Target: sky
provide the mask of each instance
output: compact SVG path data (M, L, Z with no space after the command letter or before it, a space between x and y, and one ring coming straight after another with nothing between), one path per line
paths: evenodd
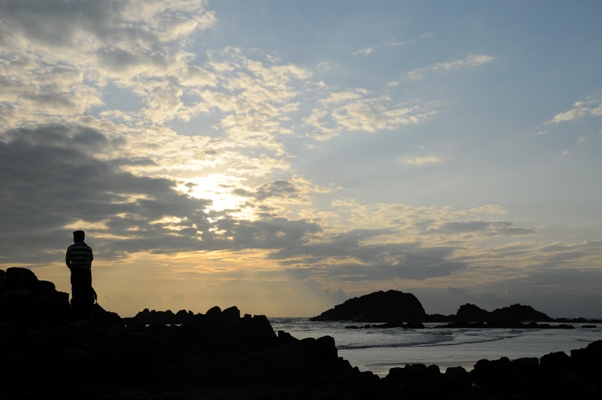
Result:
M553 317L602 317L602 3L597 1L506 1L214 0L0 0L0 268L19 266L32 269L40 279L54 281L58 290L70 292L69 272L63 260L74 230L83 229L94 252L93 279L101 307L129 317L144 309L203 312L214 306L236 306L244 313L277 316L314 316L352 297L390 289L416 294L427 313L453 314L461 304L472 303L490 311L516 303L527 304Z

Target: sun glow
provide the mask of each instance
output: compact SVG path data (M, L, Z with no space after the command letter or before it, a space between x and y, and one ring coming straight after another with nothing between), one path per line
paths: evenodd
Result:
M238 183L240 179L235 177L218 174L213 174L207 176L192 178L179 185L178 189L183 192L194 198L211 200L213 202L209 206L210 209L216 211L231 210L234 214L239 216L245 213L240 209L246 199L231 193L231 188Z

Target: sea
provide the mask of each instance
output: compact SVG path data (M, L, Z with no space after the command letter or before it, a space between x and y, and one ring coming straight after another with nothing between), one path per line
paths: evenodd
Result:
M583 348L593 341L602 340L602 323L569 323L575 329L514 329L480 328L451 328L441 327L442 323L424 323L425 329L383 328L362 328L367 324L344 321L311 321L307 318L268 318L275 332L284 331L298 339L328 336L334 337L339 356L347 360L361 371L369 371L382 377L386 376L391 368L413 364L438 365L442 373L449 367L461 366L468 371L472 370L477 361L483 359L492 360L507 357L511 360L526 357L535 357L539 358L549 353L563 351L569 356L571 350Z

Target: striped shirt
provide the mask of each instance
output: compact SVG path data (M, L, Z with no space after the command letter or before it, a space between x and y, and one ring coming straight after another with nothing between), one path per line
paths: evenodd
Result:
M83 242L78 242L68 247L66 255L66 262L70 269L77 269L82 268L91 269L91 264L93 260L93 256L92 249L87 245Z

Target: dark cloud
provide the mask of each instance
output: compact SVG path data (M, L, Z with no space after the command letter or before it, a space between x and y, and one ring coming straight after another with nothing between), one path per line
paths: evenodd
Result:
M159 165L153 160L148 158L118 158L112 160L112 163L117 166L134 166L138 167L151 166L155 166ZM188 184L184 185L191 189L196 185L187 183Z
M554 317L577 317L598 318L602 317L602 297L600 293L602 278L602 272L598 269L584 269L570 268L566 267L551 269L545 267L528 274L524 274L520 277L497 281L484 288L485 294L475 295L475 301L481 301L485 304L487 297L491 300L488 304L490 310L503 306L516 303L527 304Z
M578 243L557 243L540 247L536 247L532 244L517 244L492 248L487 253L486 258L503 260L514 259L530 259L529 264L535 269L550 271L565 268L572 265L580 265L583 270L597 265L595 260L599 259L602 252L602 240L591 240Z
M56 252L61 253L71 231L65 227L75 225L88 231L90 237L95 239L97 249L105 258L124 253L143 251L162 252L196 250L260 248L279 250L307 240L307 235L319 231L319 226L303 220L293 221L282 218L265 218L255 221L237 220L225 212L214 212L209 210L210 201L191 197L176 190L176 181L167 179L140 177L123 170L124 160L119 158L116 162L95 158L95 153L111 142L100 132L86 128L54 125L5 132L0 143L0 216L2 227L0 234L0 253L4 259L16 262L43 262L56 259Z
M161 9L157 8L155 3L146 5L144 1L106 0L89 1L85 0L3 0L0 4L0 10L4 17L5 30L21 32L28 40L53 46L76 46L82 31L100 40L115 44L126 42L151 46L159 42L164 29L177 29L178 23L187 18L178 9L178 5L165 6ZM189 10L202 11L205 5L201 2L193 6L187 5ZM160 19L162 25L156 26L154 19ZM134 4L139 8L135 11L132 9Z
M161 70L167 70L168 64L165 55L159 53L155 51L153 52L139 50L135 52L119 49L108 49L100 52L98 58L100 63L108 69L116 73L121 73L140 68L151 66L154 68Z
M314 276L331 277L349 281L370 280L388 280L397 278L420 279L448 275L467 266L452 259L454 247L423 247L421 243L371 243L377 237L396 233L390 229L358 229L338 234L315 237L321 230L317 224L304 220L290 220L260 213L260 219L251 221L234 218L225 211L217 212L209 210L210 201L193 198L176 190L177 181L137 176L122 169L124 165L149 162L145 160L103 160L94 155L105 147L114 145L100 132L86 128L54 125L6 132L0 145L0 177L2 181L0 211L3 229L0 235L0 252L5 259L26 262L45 262L62 257L63 249L70 238L70 226L86 229L95 243L95 248L104 259L141 251L157 253L197 250L220 250L263 249L271 251L269 257L285 265L302 263L309 268L295 270L299 276L308 279ZM258 187L255 192L257 200L274 196L294 196L297 190L290 181L277 180Z
M293 182L286 180L277 180L260 185L251 191L239 188L232 191L233 194L243 197L251 198L257 201L262 201L270 198L283 199L299 199L301 196L301 191Z
M451 247L427 247L418 242L408 243L394 243L372 244L363 243L365 240L393 232L387 228L376 230L353 230L342 234L334 235L319 242L301 243L295 247L291 246L270 254L270 258L287 259L289 264L301 264L309 267L294 270L299 277L319 276L351 281L371 280L376 281L385 281L398 278L421 280L436 277L447 276L457 271L467 268L467 263L453 259L453 254L457 248Z
M127 24L123 14L125 2L110 0L87 1L77 0L70 1L58 0L7 0L2 2L2 12L6 15L7 27L14 31L21 31L26 38L34 42L42 43L53 46L72 46L77 44L77 39L82 30L100 39L111 39L116 42L126 37L136 38L140 41L149 41L151 36L148 31L135 29L131 24Z
M459 288L448 287L447 289L447 293L448 293L451 295L459 297L463 297L467 294L466 293L465 289Z

